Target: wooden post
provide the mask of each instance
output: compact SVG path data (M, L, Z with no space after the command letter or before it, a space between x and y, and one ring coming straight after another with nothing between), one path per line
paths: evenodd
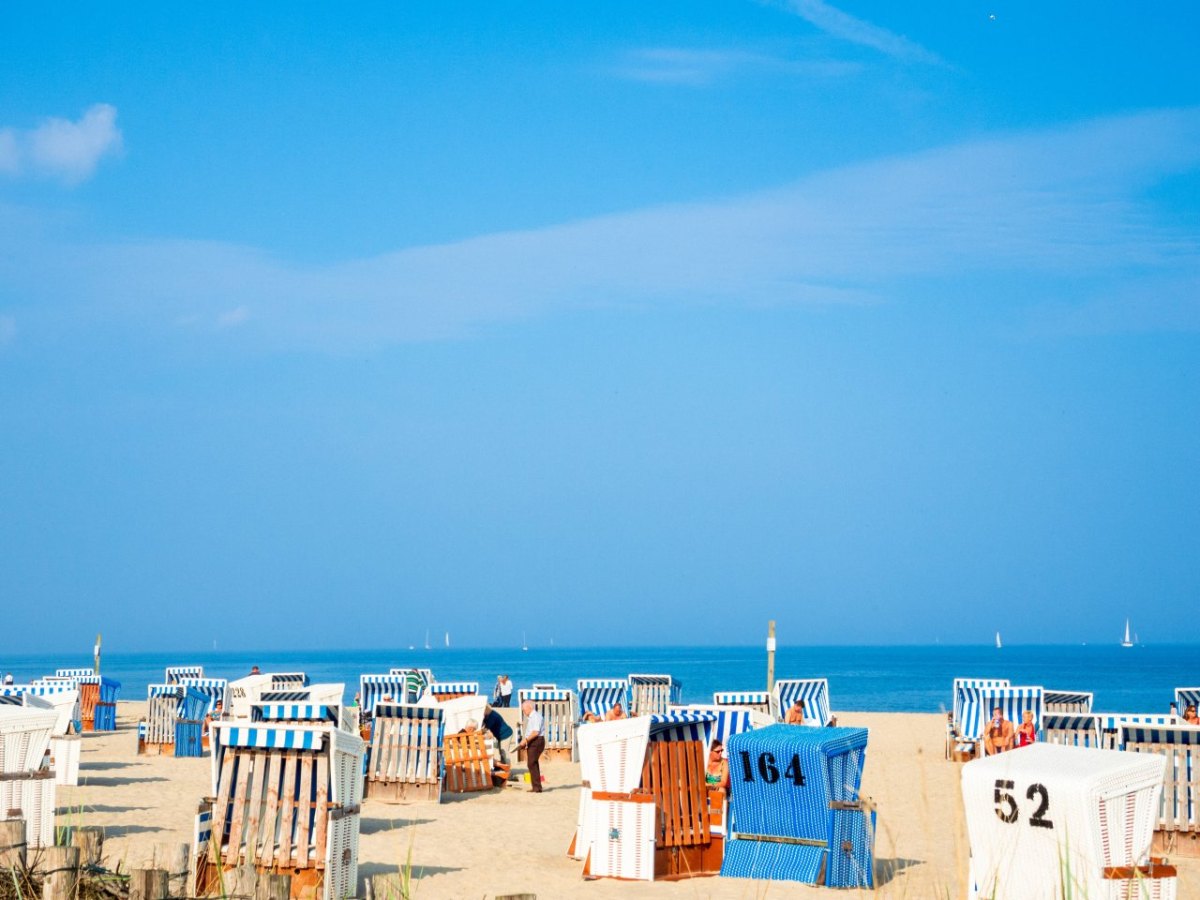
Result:
M72 845L80 849L80 866L87 867L98 866L101 860L103 844L103 829L97 826L83 826L75 829L72 838Z
M775 663L776 641L775 632L776 628L776 624L775 620L769 620L768 627L767 652L767 690L769 695L773 690L775 679Z
M255 891L255 900L289 900L291 889L291 875L260 873L258 879Z
M164 869L136 869L131 871L129 885L129 900L167 900L169 888L169 873Z
M94 671L96 675L101 675L101 634L98 632L94 649Z
M167 843L161 842L154 845L153 867L167 870L169 877L169 897L185 897L190 895L189 882L190 846L186 843Z
M43 886L43 900L75 900L77 888L80 851L78 847L65 847L55 846L44 848L42 857L43 871L45 876Z
M24 870L26 863L26 831L25 822L23 818L0 821L0 875L14 869L18 871Z

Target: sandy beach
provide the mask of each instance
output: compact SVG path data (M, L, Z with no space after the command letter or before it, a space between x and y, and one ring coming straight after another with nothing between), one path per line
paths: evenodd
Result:
M780 882L768 883L710 877L673 882L637 883L581 879L581 864L565 855L574 827L578 801L579 770L576 764L546 763L547 790L538 797L519 785L483 794L445 795L442 803L389 804L367 799L363 808L359 863L360 889L368 876L395 875L411 854L416 898L485 898L524 891L545 898L797 898L829 896L826 889ZM958 790L960 767L943 759L943 717L935 714L839 713L840 723L871 729L863 792L878 804L877 898L964 897L969 848ZM105 855L109 866L137 867L149 863L157 843L191 841L196 803L210 792L210 760L136 756L136 723L146 704L121 702L117 733L84 735L79 786L59 788L59 824L102 826L105 830ZM1180 868L1179 897L1200 896L1200 860L1176 860ZM873 896L852 890L838 896Z

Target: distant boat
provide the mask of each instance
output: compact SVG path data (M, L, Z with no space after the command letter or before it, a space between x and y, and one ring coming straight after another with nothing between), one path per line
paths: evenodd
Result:
M450 636L448 631L445 632L444 643L446 648L450 648Z
M996 649L1002 649L1002 645L1001 636L998 630L995 635L995 643Z
M424 649L429 651L431 648L429 636L429 630L426 631Z
M522 651L528 651L528 646L525 633L523 630L522 645Z
M1134 642L1131 640L1130 623L1129 619L1127 618L1125 626L1124 637L1120 645L1125 648L1129 648L1134 646Z

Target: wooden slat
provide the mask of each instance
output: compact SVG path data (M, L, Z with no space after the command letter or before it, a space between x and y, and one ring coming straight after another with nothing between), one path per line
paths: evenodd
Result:
M224 753L220 773L217 796L212 812L210 846L210 857L215 861L222 852L226 825L229 820L232 784L237 761L236 752L228 748Z
M278 859L282 865L287 865L292 856L293 836L295 813L295 796L297 776L298 755L297 751L288 751L284 758L284 777L280 788L282 811L281 815L280 840Z
M267 755L265 751L253 751L250 756L252 763L252 769L248 787L243 840L245 862L253 865L257 857L257 845L266 787L265 768L266 770Z
M261 849L258 855L258 864L270 867L274 862L274 856L279 824L279 797L283 759L282 755L277 752L271 754L267 776L266 803L261 839Z
M323 865L325 857L327 819L329 814L328 800L329 796L329 758L324 752L316 756L315 763L315 823L313 843L315 850L315 856L318 866Z
M236 753L238 760L238 769L235 787L232 794L233 803L231 812L230 835L226 855L228 864L238 864L240 857L240 851L244 822L246 805L245 801L249 776L252 766L248 750L230 748L226 751Z
M300 774L297 799L297 823L295 844L293 854L293 862L296 867L304 868L310 865L312 791L313 763L311 754L306 752L301 754L300 763Z

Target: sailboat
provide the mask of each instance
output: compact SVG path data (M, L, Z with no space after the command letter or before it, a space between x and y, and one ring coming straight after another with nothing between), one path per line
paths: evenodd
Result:
M426 631L424 649L429 651L431 648L429 636L429 630Z
M528 651L528 646L526 638L526 634L523 630L522 645L522 651Z
M1130 622L1127 617L1125 628L1124 637L1121 643L1122 648L1129 648L1134 646L1134 643L1131 639L1130 628Z
M1002 649L1002 645L1001 636L999 630L995 634L995 643L996 649Z
M450 648L450 636L448 631L445 632L444 643L446 648Z

